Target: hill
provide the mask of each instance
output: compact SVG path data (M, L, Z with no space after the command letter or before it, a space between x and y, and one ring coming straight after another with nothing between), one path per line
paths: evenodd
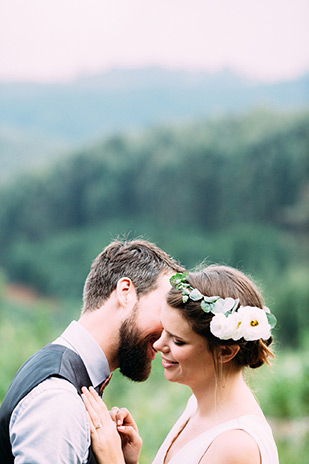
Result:
M0 87L0 125L19 131L34 131L47 137L74 142L78 141L83 142L115 132L144 128L154 124L169 122L182 122L211 115L229 114L247 110L256 106L283 109L293 109L309 106L309 76L305 75L301 78L291 81L268 84L250 81L227 70L213 74L202 72L190 72L182 70L169 70L157 68L140 69L115 69L100 75L80 78L75 81L61 84L11 83L1 82Z
M136 134L120 134L103 138L92 145L82 147L63 158L59 158L47 168L13 178L0 191L0 263L9 280L28 285L47 295L78 298L91 261L111 239L120 234L141 235L155 242L182 261L186 267L191 267L205 258L210 262L222 262L246 270L266 282L271 295L276 294L276 306L284 314L282 336L291 343L300 339L304 320L303 308L308 305L308 245L307 236L309 225L308 197L309 191L308 166L309 135L308 112L291 113L255 111L246 114L204 119L194 123L155 127ZM289 309L292 305L294 317Z

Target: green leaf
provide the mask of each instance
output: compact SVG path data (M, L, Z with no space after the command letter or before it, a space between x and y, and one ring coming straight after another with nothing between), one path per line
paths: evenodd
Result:
M185 273L177 273L172 276L171 277L169 280L171 285L174 286L176 286L182 283L186 283L185 282L188 272L183 272Z
M204 296L204 298L205 302L210 303L214 303L219 299L221 298L218 296L214 296L210 297Z
M276 326L277 322L277 321L276 317L272 314L267 312L266 315L271 328L272 329Z
M198 289L193 289L190 293L190 299L192 299L194 301L198 301L202 299L203 297L203 296Z
M235 302L233 306L230 311L231 313L236 311L239 303L239 299L237 299L239 298L235 299Z
M205 296L201 302L201 308L204 312L208 313L209 311L210 313L213 307L213 305L208 303L208 302L205 301Z
M190 295L191 289L192 288L188 286L188 287L179 288L181 291L182 289L182 294L185 295L191 296Z

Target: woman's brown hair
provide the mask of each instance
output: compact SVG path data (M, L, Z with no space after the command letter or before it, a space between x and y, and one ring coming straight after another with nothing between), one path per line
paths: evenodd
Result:
M213 354L218 346L238 345L240 348L234 359L235 363L240 366L248 366L252 368L257 368L268 362L268 358L273 356L272 351L268 348L272 341L272 336L267 340L246 341L242 339L237 341L231 340L221 340L214 336L210 331L210 325L213 315L212 313L205 313L201 308L200 301L194 301L190 299L184 304L182 300L182 292L173 287L169 292L167 298L167 303L171 306L180 310L183 317L188 321L195 332L206 339ZM218 296L222 298L230 297L235 299L239 299L239 306L251 306L263 308L263 299L256 285L244 274L240 271L232 267L216 265L210 265L203 269L195 272L191 272L187 275L186 280L192 287L197 289L205 296Z

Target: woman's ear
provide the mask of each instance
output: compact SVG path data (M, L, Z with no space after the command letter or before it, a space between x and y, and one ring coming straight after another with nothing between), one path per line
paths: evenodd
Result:
M117 300L120 306L120 307L124 308L128 306L128 304L133 305L135 304L137 300L137 296L135 288L130 278L124 277L120 279L119 279L117 283L116 290Z
M221 347L220 347L218 351L218 361L222 363L227 363L231 361L237 354L239 352L240 346L238 345L226 345Z

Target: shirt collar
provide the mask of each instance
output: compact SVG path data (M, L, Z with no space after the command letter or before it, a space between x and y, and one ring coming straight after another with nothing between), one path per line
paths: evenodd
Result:
M76 352L81 358L86 367L91 381L94 387L95 387L104 381L110 375L110 370L106 356L96 341L85 328L80 325L77 321L72 321L62 334L61 336L56 339L53 343L57 343L66 346Z

